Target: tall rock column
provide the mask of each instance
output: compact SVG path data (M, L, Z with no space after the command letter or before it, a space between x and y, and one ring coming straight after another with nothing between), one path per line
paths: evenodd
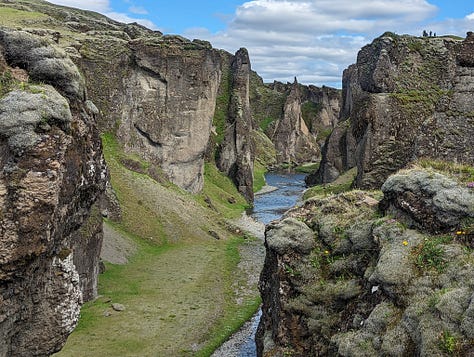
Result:
M229 106L227 127L217 162L219 169L224 172L233 180L239 191L249 202L253 202L253 172L254 150L251 138L250 133L253 128L253 122L251 114L249 98L249 82L251 67L248 53L245 48L240 48L236 53L231 66L232 77L231 96Z
M301 107L301 95L296 78L287 99L284 108L283 118L278 121L275 132L272 138L277 152L277 159L278 163L282 163L297 164L305 162L313 162L318 160L320 156L320 150L316 140L310 132L306 124L303 119Z

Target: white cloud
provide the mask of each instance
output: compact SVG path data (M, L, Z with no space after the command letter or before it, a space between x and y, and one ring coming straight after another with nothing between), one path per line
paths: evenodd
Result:
M470 20L474 21L474 13L472 13L470 14L465 17L466 19L472 21Z
M150 29L155 30L159 30L159 28L151 21L146 19L138 18L134 18L127 15L128 14L113 12L108 12L103 14L107 16L114 20L124 23L131 23L136 22Z
M132 6L129 8L129 12L136 14L144 15L148 14L148 12L144 7L138 6Z
M419 34L423 29L421 23L433 17L437 11L437 7L424 0L279 0L253 0L245 3L237 8L233 18L229 20L227 30L216 33L211 33L204 29L189 29L183 34L188 37L210 40L214 47L223 48L234 53L239 47L246 47L249 51L253 68L267 81L279 80L291 82L296 75L301 83L340 86L343 69L356 61L356 56L361 47L386 31Z
M60 5L68 6L88 10L95 11L101 13L106 16L114 20L125 23L131 23L136 22L144 26L153 30L159 30L159 28L151 21L147 19L131 17L128 14L115 12L111 10L109 0L49 0L49 2ZM136 14L145 14L147 13L145 9L141 7L132 7L128 10L130 10L134 9Z
M109 0L50 0L48 1L55 4L62 5L82 9L94 11L103 13L110 10Z

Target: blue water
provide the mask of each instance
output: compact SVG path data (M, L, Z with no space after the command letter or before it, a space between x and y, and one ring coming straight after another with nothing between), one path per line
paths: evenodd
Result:
M264 194L255 196L254 207L249 213L257 220L266 224L273 220L279 219L285 211L294 206L300 198L305 186L304 180L305 176L304 174L291 173L267 173L265 177L266 179L267 185L277 187L277 190Z
M268 193L255 196L254 207L248 213L257 220L266 224L274 220L281 218L282 214L295 205L300 198L305 186L304 179L306 175L291 173L276 173L274 172L265 174L267 185L277 187L278 189ZM242 346L239 352L239 357L256 357L255 335L261 315L261 310L257 315L252 318L252 330L253 332Z

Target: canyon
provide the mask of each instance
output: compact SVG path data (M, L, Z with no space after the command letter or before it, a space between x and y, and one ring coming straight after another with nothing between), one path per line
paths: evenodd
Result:
M0 127L0 316L1 356L45 356L62 350L59 355L87 355L86 348L103 355L151 354L182 355L208 355L258 309L257 277L263 263L259 286L262 299L262 317L257 334L258 356L376 355L425 356L473 353L473 318L474 151L474 84L474 34L463 39L447 36L423 38L387 32L360 50L356 62L344 72L342 90L297 83L264 83L251 66L251 54L243 47L234 54L215 48L207 41L163 34L136 24L123 24L93 12L54 5L42 0L0 0ZM253 202L266 170L303 168L312 167L305 183L316 186L307 190L302 203L266 227L264 263L262 243L243 231L235 221Z

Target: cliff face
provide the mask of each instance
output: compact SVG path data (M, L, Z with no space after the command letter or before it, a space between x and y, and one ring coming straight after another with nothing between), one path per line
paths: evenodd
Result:
M253 121L250 108L249 95L249 80L251 69L248 53L246 49L240 49L233 59L231 66L231 71L232 79L228 117L223 141L221 144L217 164L220 170L226 173L234 182L239 190L249 202L253 202L253 174L254 150L252 142L251 133L253 129Z
M103 40L95 38L83 44L76 62L84 71L92 98L101 98L97 102L102 115L100 119L105 130L116 130L118 138L128 152L135 153L144 159L159 165L173 183L191 192L198 192L202 189L204 158L210 135L217 93L221 76L219 52L210 48L210 45L196 42L192 43L179 37L165 37L151 32L146 38L142 37L124 42L114 36L106 46ZM100 49L109 47L109 52L104 54Z
M474 100L472 62L472 49L474 36L471 32L463 42L448 37L436 38L418 38L407 36L399 36L388 33L366 46L359 52L357 62L344 72L343 83L343 100L340 129L334 132L325 144L320 170L307 180L308 184L332 181L342 172L356 165L358 169L357 187L378 188L389 175L413 160L424 157L469 163L473 163L473 147L469 143L474 134L473 118Z
M293 163L314 162L318 160L320 156L320 150L315 138L310 132L302 116L301 101L301 95L299 90L297 81L295 80L290 93L287 98L283 112L283 118L278 121L272 137L277 153L277 162L282 163Z
M260 289L263 300L263 313L257 334L258 356L441 356L454 355L467 356L474 353L473 307L474 279L472 240L474 233L474 193L469 184L457 182L439 173L416 169L393 175L381 186L384 196L378 211L379 194L373 192L353 191L327 197L317 196L309 199L300 207L289 211L281 222L270 224L266 230L266 259L260 282Z
M278 164L286 163L296 165L306 162L314 162L319 161L321 155L320 148L326 137L337 123L339 115L340 99L340 91L332 88L326 87L319 88L314 86L299 85L296 80L293 84L285 84L277 82L270 84L263 84L259 78L253 78L251 89L251 104L253 116L260 127L273 142L277 152L276 160Z
M50 46L43 40L24 32L0 30L0 41L2 52L0 58L1 81L0 114L0 337L0 356L43 356L59 350L77 323L82 302L96 296L99 255L102 239L102 221L99 209L92 209L105 187L106 168L103 160L100 142L94 121L95 105L86 100L84 83L77 69L63 52Z
M242 61L242 56L235 57L224 51L213 49L209 42L197 40L191 41L180 36L164 36L158 31L153 31L136 24L123 24L92 12L53 5L39 0L19 0L18 2L0 1L0 5L25 13L33 11L38 14L26 23L27 31L56 41L68 54L84 75L88 94L98 108L97 123L101 132L113 132L128 153L132 153L161 168L169 180L194 194L202 189L204 160L207 150L222 152L229 150L210 145L211 134L216 131L221 140L236 122L247 122L248 109L243 118L235 96L241 96L243 108L248 104L248 80L243 79L246 71L250 72L250 60ZM238 137L238 149L230 162L221 164L247 198L252 199L246 188L253 169L247 162L253 159L249 145L242 143L248 139ZM218 94L226 97L224 112L225 118L220 118L222 126L216 125L215 110L219 103ZM242 178L227 168L234 165L237 159ZM233 97L234 103L230 103L231 92ZM233 67L233 63L241 63ZM238 129L239 136L243 133Z

